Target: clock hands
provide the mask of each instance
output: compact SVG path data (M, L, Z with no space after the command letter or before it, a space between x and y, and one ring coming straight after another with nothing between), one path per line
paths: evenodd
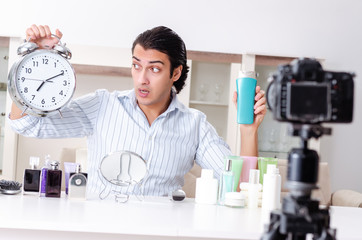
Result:
M29 80L38 81L42 81L42 82L45 80L31 78L25 78L23 79ZM54 82L52 81L46 81L49 82Z
M64 75L64 71L60 72L62 73L56 75L44 80L43 81L37 89L36 91L39 91L45 83L46 82L53 82L48 80L50 80L59 76Z

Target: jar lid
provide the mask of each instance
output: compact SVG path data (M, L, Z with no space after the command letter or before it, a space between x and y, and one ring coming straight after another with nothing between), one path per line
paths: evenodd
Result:
M225 203L223 203L227 206L234 207L244 207L245 205L245 197L244 193L240 192L227 192L225 195Z

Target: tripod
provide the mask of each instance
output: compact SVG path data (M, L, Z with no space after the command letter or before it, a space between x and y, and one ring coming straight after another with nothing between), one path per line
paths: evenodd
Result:
M294 148L289 152L288 159L288 167L286 188L289 188L289 194L283 200L282 209L278 211L273 211L270 215L270 223L260 240L278 240L282 239L295 240L299 240L306 239L307 234L313 234L313 239L318 240L335 240L336 230L330 228L330 222L329 209L320 209L318 200L311 199L312 190L318 188L316 184L318 179L319 158L317 152L308 148L308 140L313 137L318 138L324 134L331 134L331 128L324 128L318 124L293 124L291 135L301 137L302 141L302 148Z

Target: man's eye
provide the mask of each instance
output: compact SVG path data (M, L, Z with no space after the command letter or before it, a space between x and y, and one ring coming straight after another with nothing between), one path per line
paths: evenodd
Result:
M161 70L158 68L154 67L151 69L154 73L157 73Z
M140 67L138 64L134 63L133 65L134 69L139 69Z

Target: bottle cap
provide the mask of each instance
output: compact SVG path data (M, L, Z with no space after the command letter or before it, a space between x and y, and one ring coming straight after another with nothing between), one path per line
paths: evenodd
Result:
M267 172L265 173L270 174L274 174L272 175L277 174L277 169L275 164L267 164Z
M226 159L226 163L225 168L226 171L231 171L232 169L232 160L230 159Z
M202 169L201 172L201 178L206 179L213 179L213 170L211 169Z
M32 156L29 158L29 162L31 169L37 169L37 168L39 164L39 157L36 157Z
M257 169L250 169L249 178L249 183L252 184L258 184L259 182L259 170Z
M51 161L51 165L50 163L52 170L58 170L59 168L59 162L57 161L53 161L52 163Z
M46 167L50 167L50 156L48 153L45 157L44 164Z
M81 165L79 164L78 163L75 169L75 173L80 173L81 171Z
M239 71L239 78L254 78L255 80L256 76L256 73L253 71Z

